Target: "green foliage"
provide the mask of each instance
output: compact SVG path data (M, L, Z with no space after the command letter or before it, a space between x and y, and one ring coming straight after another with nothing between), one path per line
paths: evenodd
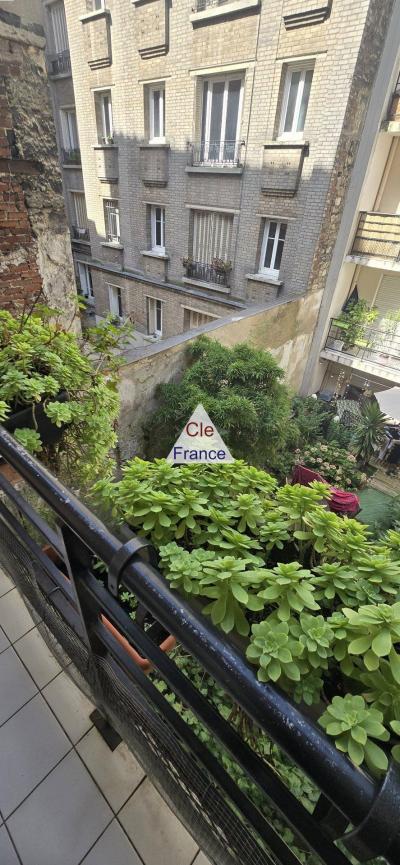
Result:
M385 438L385 427L386 415L380 409L376 399L365 404L362 409L360 420L354 431L352 439L352 444L358 459L367 464L374 452L383 442Z
M345 490L358 489L364 485L366 480L366 475L360 471L357 465L355 456L348 451L333 444L321 443L297 449L294 456L294 462L316 471L325 478L328 483Z
M383 725L383 714L376 709L368 707L361 695L346 695L345 697L335 696L324 714L320 717L319 722L328 735L335 737L336 748L348 754L353 763L359 766L365 761L372 772L376 774L386 771L388 764L388 759L383 749L376 744L373 739L385 742L389 740L389 733Z
M302 568L298 562L292 562L287 564L281 563L271 570L266 572L264 580L267 584L267 588L262 590L258 596L269 603L274 603L278 604L277 613L278 620L288 621L293 610L299 613L304 609L318 610L319 606L313 598L314 587L311 581L311 571Z
M116 445L115 422L119 407L116 380L117 361L114 348L128 336L125 330L115 328L107 322L91 330L87 339L83 342L73 333L67 331L58 323L56 311L43 308L27 316L23 314L15 318L6 311L0 311L0 419L4 420L9 414L28 408L32 410L32 428L15 431L16 438L32 452L40 453L42 459L56 472L80 485L104 471L110 450ZM55 445L41 442L35 411L40 402L48 419L63 432ZM107 365L107 374L102 371L103 365ZM64 394L64 401L57 398L60 394Z
M359 341L364 339L369 328L373 323L379 314L379 310L375 307L369 307L366 300L362 299L353 303L349 304L347 310L340 314L339 319L345 326L343 332L343 336L345 347L351 347Z
M289 395L282 381L283 373L272 356L264 351L242 344L230 349L205 337L201 337L188 347L188 354L191 365L184 373L179 383L169 383L161 385L158 390L160 407L149 418L146 424L147 452L149 456L167 454L187 420L198 404L202 403L235 457L244 457L256 465L272 465L291 434L289 420L291 409Z
M343 614L346 620L344 626L348 640L347 651L349 655L362 656L363 663L368 671L378 670L381 658L388 657L393 676L400 685L400 658L395 649L395 644L400 641L400 601L391 606L387 604L370 605L362 606L357 610L343 608Z
M288 622L281 622L272 615L266 621L253 625L250 643L246 652L246 657L253 663L258 665L257 678L263 682L270 681L277 682L283 675L290 680L298 681L300 677L300 669L295 659L301 654L301 647L297 641L291 638Z

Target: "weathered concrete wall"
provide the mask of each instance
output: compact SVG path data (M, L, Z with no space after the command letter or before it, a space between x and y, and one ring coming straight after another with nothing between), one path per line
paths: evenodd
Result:
M245 341L254 347L270 351L284 370L287 384L296 392L301 382L320 302L320 294L316 292L301 298L294 299L266 308L255 308L225 318L201 328L202 333L228 347ZM156 406L156 389L158 384L179 378L186 365L186 346L198 337L200 331L190 333L167 339L148 348L125 353L126 361L120 372L121 413L119 423L119 440L121 459L127 459L142 451L142 426L144 419Z
M36 297L42 289L42 298L51 305L63 308L65 320L69 322L73 315L76 290L69 235L67 227L55 135L44 56L44 37L40 35L41 25L37 23L28 24L0 3L0 306L16 309L28 299Z

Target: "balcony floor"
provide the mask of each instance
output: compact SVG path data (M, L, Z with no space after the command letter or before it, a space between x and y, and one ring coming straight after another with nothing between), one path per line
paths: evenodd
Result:
M161 797L123 742L112 753L89 719L93 706L53 656L9 577L0 569L0 865L133 865L210 865L203 853Z
M332 349L324 348L320 353L321 359L328 360L346 366L370 376L375 376L392 384L400 384L400 369L389 365L391 363L378 363L353 356L340 351L336 351Z

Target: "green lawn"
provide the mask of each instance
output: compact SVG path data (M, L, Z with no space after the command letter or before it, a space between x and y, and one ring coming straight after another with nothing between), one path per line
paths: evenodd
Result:
M358 516L359 520L364 523L374 525L377 521L383 529L388 528L391 522L390 509L390 504L393 498L380 490L367 487L358 493L362 510Z

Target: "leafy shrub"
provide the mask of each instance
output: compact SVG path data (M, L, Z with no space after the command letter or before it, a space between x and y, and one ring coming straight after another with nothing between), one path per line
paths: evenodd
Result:
M322 483L278 487L271 475L237 460L234 464L171 466L162 459L151 463L135 458L124 467L122 480L101 479L95 486L95 498L112 512L116 523L127 521L135 531L148 537L159 551L160 569L173 589L195 599L207 616L226 633L238 633L248 659L254 666L261 682L274 681L296 701L317 706L328 703L336 691L347 696L345 724L352 698L361 695L363 704L382 714L385 730L390 732L393 756L400 761L400 746L397 742L400 704L395 695L400 679L400 603L397 599L400 585L400 533L393 529L378 541L371 539L368 527L353 519L340 517L326 509L327 486ZM361 751L352 746L351 724L336 735L351 759L361 757ZM376 773L384 763L372 745L364 748L362 759ZM380 750L387 756L386 736ZM357 728L364 717L362 709Z
M374 452L385 441L385 426L386 416L381 410L376 400L367 403L363 406L360 419L353 433L352 442L357 456L365 465L370 460Z
M347 451L330 444L325 444L321 443L296 450L294 462L316 471L323 476L328 483L345 490L358 489L365 484L366 479L366 475L361 472L358 467L354 455Z
M335 696L324 714L320 717L319 722L324 728L328 735L334 736L336 745L338 749L348 754L353 763L359 766L365 761L373 773L379 773L386 770L388 766L388 759L385 753L372 739L387 741L390 735L383 725L383 717L382 713L367 706L363 697L358 695L346 695L346 697Z

